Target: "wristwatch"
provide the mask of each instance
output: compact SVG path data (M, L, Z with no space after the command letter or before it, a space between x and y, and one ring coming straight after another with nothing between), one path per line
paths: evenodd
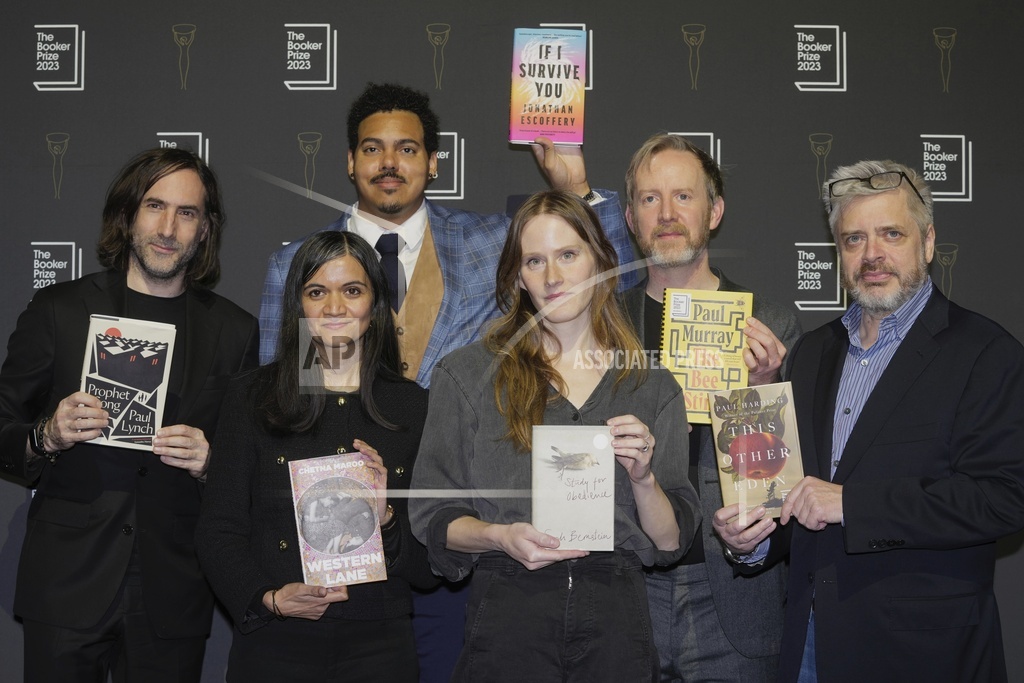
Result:
M726 559L735 564L742 564L754 554L753 552L738 554L734 553L729 547L723 544L723 551Z
M47 451L44 446L45 430L52 416L46 416L39 420L30 432L30 449L37 455L45 457L50 460L51 464L55 463L57 457L61 454L61 450L53 451Z
M592 188L588 193L581 198L587 203L592 205L598 200L602 198L598 195Z

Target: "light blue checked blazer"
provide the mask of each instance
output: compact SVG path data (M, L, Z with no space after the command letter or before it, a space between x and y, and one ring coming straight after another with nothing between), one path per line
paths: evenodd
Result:
M444 296L417 377L417 383L428 389L433 366L447 354L480 338L485 323L499 314L494 294L497 265L511 219L505 214L484 215L445 207L426 199L429 222L444 282ZM292 258L305 238L281 247L270 257L260 308L260 362L266 364L274 358L279 331L284 284ZM616 193L606 190L597 191L605 199L594 206L607 235L618 253L620 264L631 263L634 257L628 231ZM636 285L636 270L620 273L619 291ZM323 230L346 230L349 214L345 213Z

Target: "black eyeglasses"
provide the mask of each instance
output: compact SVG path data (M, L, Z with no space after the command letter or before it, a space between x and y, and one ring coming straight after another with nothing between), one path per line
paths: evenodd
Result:
M846 195L852 187L860 183L865 183L875 190L886 190L898 188L905 179L922 204L927 205L925 200L904 171L890 171L875 174L865 178L844 178L832 182L828 184L830 203L830 208L832 204L831 199Z

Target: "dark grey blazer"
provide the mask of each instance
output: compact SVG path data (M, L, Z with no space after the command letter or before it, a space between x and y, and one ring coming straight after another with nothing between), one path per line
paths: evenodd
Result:
M710 436L706 434L700 444L699 477L698 485L703 523L701 529L710 584L717 612L724 632L737 651L748 657L762 657L778 654L781 642L786 575L785 564L778 563L754 575L739 575L720 550L720 542L713 532L711 522L714 512L723 506L714 447ZM802 331L793 310L755 295L753 305L753 316L768 326L788 349L792 348ZM657 348L657 342L649 346L644 337L645 282L622 294L625 307L644 347ZM731 281L719 270L712 268L720 282L719 291L750 291Z

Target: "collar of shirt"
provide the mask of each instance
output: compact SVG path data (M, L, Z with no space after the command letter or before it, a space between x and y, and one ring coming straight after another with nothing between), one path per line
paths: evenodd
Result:
M878 340L872 348L902 341L917 318L929 300L933 289L931 279L927 278L924 283L914 295L894 312L883 319L879 325ZM842 318L842 322L847 329L852 353L864 353L859 336L859 329L863 313L860 304L854 303Z
M399 257L405 272L407 287L412 278L412 272L417 261L427 227L428 215L425 199L414 214L403 223L394 227L392 231L401 238L403 246L399 253ZM359 204L357 201L348 220L348 229L363 238L372 246L376 245L377 241L386 231L371 219L358 213Z
M847 329L850 341L837 392L836 407L833 423L833 435L830 480L834 478L844 450L861 412L902 341L930 298L932 288L930 278L911 298L892 314L881 320L877 341L867 351L860 346L859 332L862 310L858 304L853 304L841 320Z

